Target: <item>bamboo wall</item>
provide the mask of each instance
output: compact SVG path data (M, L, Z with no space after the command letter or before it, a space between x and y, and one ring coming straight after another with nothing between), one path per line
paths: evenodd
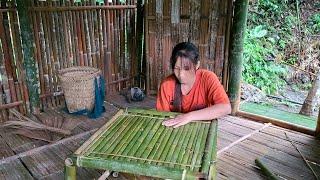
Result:
M230 30L230 25L232 14L232 0L186 0L182 1L178 0L147 0L145 6L145 25L146 52L147 66L146 64L147 76L147 87L149 94L155 94L162 79L172 73L170 66L170 61L171 51L177 42L187 41L194 42L199 49L201 65L202 67L215 72L227 90L227 87L228 45Z
M137 8L135 0L127 0L126 3L121 3L117 0L109 1L105 0L104 4L99 4L94 0L77 2L66 0L56 1L32 0L32 7L27 8L31 19L35 43L34 55L36 60L39 83L39 89L41 101L41 108L60 106L64 106L64 101L58 79L57 74L59 69L75 66L90 66L98 68L102 70L106 83L107 95L117 93L122 89L133 85L137 85L136 78L140 73L136 51L136 46L142 47L137 42L137 32L141 32L143 29L136 26L137 16ZM26 84L26 78L23 69L23 55L19 35L19 26L15 1L10 1L2 0L0 8L0 82L0 121L7 120L8 108L18 107L20 111L24 113L28 111L29 99Z
M0 122L6 121L8 119L8 115L7 108L15 108L21 112L25 114L27 110L26 108L29 103L29 99L25 81L25 73L22 66L22 49L20 41L19 32L18 22L16 10L12 4L7 4L1 1L0 6Z
M43 106L56 106L64 103L60 96L61 89L58 82L57 73L59 69L75 66L91 66L101 69L107 82L107 94L117 93L120 89L128 86L137 73L135 61L136 56L135 51L135 41L136 31L135 27L136 11L136 6L133 0L127 1L124 5L114 0L111 4L106 1L104 5L99 5L94 1L78 3L71 1L34 1L30 13L32 18L36 47L35 55L38 64L40 87L40 96Z

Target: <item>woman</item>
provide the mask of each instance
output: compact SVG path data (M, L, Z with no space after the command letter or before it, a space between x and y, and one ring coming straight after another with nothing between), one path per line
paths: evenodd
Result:
M158 93L156 108L159 111L171 111L180 112L184 113L175 117L175 118L164 121L163 125L168 126L172 126L175 128L186 124L192 121L203 120L211 120L225 115L231 113L231 106L227 95L217 77L213 72L203 69L199 69L200 65L200 61L198 59L199 55L197 47L193 44L189 42L183 42L176 45L172 51L171 60L171 67L174 73L163 80Z

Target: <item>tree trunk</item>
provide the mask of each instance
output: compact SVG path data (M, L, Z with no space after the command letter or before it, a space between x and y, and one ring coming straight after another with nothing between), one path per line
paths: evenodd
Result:
M312 112L314 108L317 92L319 90L320 84L320 69L316 77L313 82L312 86L305 100L299 113L304 115L311 116Z

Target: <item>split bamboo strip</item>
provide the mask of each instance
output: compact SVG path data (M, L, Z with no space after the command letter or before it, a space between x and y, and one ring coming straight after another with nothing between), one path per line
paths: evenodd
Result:
M189 154L185 154L188 153L189 149L188 148L189 144L194 140L191 138L196 136L197 128L194 128L195 124L190 124L190 126L185 130L189 133L186 134L188 134L186 138L186 141L182 144L181 149L182 152L179 153L177 158L176 162L183 163L183 158L187 156Z
M168 141L164 147L164 149L162 153L161 152L161 156L158 157L157 160L164 161L166 161L167 156L169 155L170 151L169 151L173 144L174 143L179 139L179 136L181 133L182 128L175 128L175 130L174 128L171 136L170 134L170 137ZM158 165L162 165L160 164L162 163L158 164Z
M72 15L70 11L65 11L63 12L62 13L62 18L63 28L65 36L65 43L64 45L66 49L65 60L66 60L65 67L71 67L73 64L72 59L73 61L72 56L73 56L71 52L72 52L72 45L75 45L72 43L70 43L71 35L70 31L72 26L70 26L71 22L72 22L71 17L72 19ZM63 6L70 6L70 1L63 1Z
M199 133L200 129L200 124L191 124L195 127L192 128L196 129L195 133L192 137L188 143L185 155L183 156L182 161L181 163L184 164L186 164L191 161L188 159L191 159L193 151L192 148L193 148L195 143L197 142L196 137L196 134L200 134Z
M123 129L121 129L113 135L113 139L108 142L110 146L109 147L107 146L103 147L99 152L103 152L108 154L113 152L117 147L119 144L121 147L121 143L127 143L122 141L123 138L126 137L126 132L130 132L131 130L129 129L133 129L135 126L139 125L139 121L136 120L139 118L130 119L127 115L126 117L128 120L129 118L128 123L130 124L125 124L127 125L123 126L122 125Z
M150 131L152 127L155 123L155 121L153 120L148 121L142 120L145 118L139 118L143 121L143 125L140 129L136 134L132 140L128 145L124 151L123 151L122 155L124 155L133 156L136 152L139 147L147 135Z
M79 66L84 66L84 49L85 49L83 45L83 41L81 29L82 29L80 18L81 12L77 11L75 11L76 22L77 36L78 44L79 52L78 50L79 62ZM76 3L78 7L79 7L79 3Z
M149 159L158 160L159 157L157 156L160 156L163 151L164 147L166 144L166 143L171 135L173 130L173 128L166 128L162 127L164 128L163 135L159 137L161 138L157 140L156 144L152 149L148 156L146 157Z
M204 124L198 124L198 125L200 129L200 131L198 133L199 136L197 136L195 141L196 141L192 148L193 150L192 149L192 154L190 154L190 156L188 160L188 164L191 164L192 165L191 169L194 170L194 164L195 166L197 156L200 150L201 141L203 137L203 135L205 132L203 128L206 125Z
M94 30L95 21L93 19L93 12L96 10L89 10L88 13L88 32L90 33L86 33L90 35L89 38L89 46L90 44L89 54L91 59L90 63L92 67L97 67L96 56L97 52L96 54L95 36Z
M89 16L89 12L88 10L84 10L83 14L84 20L84 30L86 30L82 32L85 34L84 38L85 36L86 48L86 55L87 61L85 65L88 66L92 67L92 57L91 55L92 51L91 42L92 32L90 32L89 25L90 27Z
M49 25L48 21L49 21L48 13L44 12L43 11L42 15L43 31L44 38L43 40L44 52L46 55L45 54L46 68L46 74L44 74L45 79L45 83L46 93L50 93L51 91L51 87L53 86L52 79L52 68L51 64L52 60L50 44L49 29L48 31ZM54 103L52 98L49 97L46 105L50 108L53 104ZM39 2L41 4L38 4L43 6L45 2Z
M125 149L129 143L130 142L131 142L134 137L136 133L141 127L143 123L143 121L142 121L137 118L135 119L135 118L131 120L135 120L136 120L138 124L135 124L132 129L130 129L129 133L126 134L122 141L123 141L121 145L120 143L111 153L116 154L122 154ZM115 157L116 160L119 157Z
M86 11L84 10L85 11L81 11L79 12L80 24L80 29L82 41L83 53L82 55L83 57L84 66L88 66L88 58L87 41L85 29L86 27L85 21L86 23L85 15Z
M191 163L192 167L192 169L193 171L195 166L196 168L199 165L201 168L201 161L204 154L203 151L204 153L208 133L210 126L211 125L202 123L202 132L203 130L202 136L199 137L199 139L195 148L196 150ZM197 168L195 170L195 171L199 171L199 169Z
M24 101L25 99L23 95L24 95L24 91L23 82L25 79L25 77L23 73L23 69L21 63L23 58L21 53L22 51L21 45L19 41L18 21L17 20L16 12L8 12L8 16L10 25L11 30L12 28L11 34L12 50L14 55L12 59L14 65L15 64L14 68L17 72L13 74L17 74L17 78L15 82L14 83L15 89L17 96L17 101ZM20 105L19 107L19 111L24 114L26 114L26 110L22 103L21 107Z
M162 136L167 128L163 127L165 126L160 126L157 131L156 131L154 136L150 141L150 142L147 146L147 147L143 152L142 150L140 155L139 153L138 156L145 159L148 158L154 148L156 148L157 144L158 146L162 140L164 136Z
M176 162L177 157L180 152L179 153L180 148L177 147L181 147L181 145L183 141L186 134L185 135L185 130L187 129L189 125L185 125L179 128L177 129L179 129L179 133L178 133L176 138L174 142L172 144L169 150L169 152L167 156L165 157L165 161L172 162Z
M6 79L6 83L3 83L6 85L4 89L8 98L10 97L10 99L7 99L7 103L16 101L16 93L14 89L13 76L13 72L12 65L10 61L10 60L12 56L10 56L11 48L9 48L9 43L10 45L9 39L8 39L10 36L4 27L6 18L4 18L2 12L0 15L0 37L4 54L4 67L2 71L6 73L5 74L4 76L8 79Z
M202 162L201 172L206 173L204 172L213 171L209 173L209 175L215 173L215 168L212 168L216 166L216 160L217 152L216 154L217 144L217 133L216 133L218 129L217 128L217 121L215 120L211 123L209 133L207 138L208 140L206 143L206 148L204 152L206 152ZM211 175L214 176L216 175ZM216 177L211 177L214 178Z
M43 77L44 73L43 68L44 70L44 66L42 65L42 61L41 52L45 51L42 49L41 42L41 33L39 25L41 26L39 18L40 14L40 13L31 12L32 20L33 24L33 28L34 34L33 32L36 47L34 48L35 52L34 51L35 56L35 60L36 60L38 65L38 69L40 85L40 94L46 93L45 92L44 79ZM46 99L42 99L41 101L41 105L43 108L43 104L46 103ZM33 7L36 4L32 4ZM40 39L39 37L40 35Z
M146 119L149 121L154 121L154 124L153 124L151 129L148 133L147 131L147 136L145 136L141 141L137 141L140 143L139 146L140 147L137 147L135 151L137 151L132 155L136 157L141 157L143 154L147 149L151 149L150 146L150 141L151 143L153 139L158 131L159 128L164 125L160 124L162 123L162 121L150 119Z
M126 120L122 123L117 131L113 131L111 136L110 139L104 141L106 142L102 144L98 144L100 145L93 151L98 151L107 152L105 151L109 148L108 145L113 143L117 141L116 140L120 137L119 136L123 135L120 133L124 132L124 131L129 124L130 123L130 119L128 117L124 117L125 119Z
M101 148L103 146L113 137L114 133L118 131L121 126L122 123L127 120L124 115L118 115L119 118L113 120L115 121L114 124L111 125L111 123L107 128L106 126L107 131L106 131L99 136L99 139L98 137L94 143L93 141L91 146L90 144L90 149L86 149L86 153L87 151L90 155L90 153L95 151L99 151ZM98 142L102 139L104 139L104 141L102 142Z
M123 114L123 110L119 110L112 118L93 135L73 154L78 155L88 152L87 151L91 144L95 144L98 140L104 133L104 131L108 132L107 131L110 127L111 124L115 122L118 118L120 116Z

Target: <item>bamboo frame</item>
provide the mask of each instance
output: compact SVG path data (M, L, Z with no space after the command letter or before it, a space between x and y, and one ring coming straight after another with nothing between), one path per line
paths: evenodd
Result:
M31 11L71 11L88 10L105 9L111 10L128 9L135 9L136 7L136 5L116 5L98 6L92 6L88 5L90 6L74 6L56 7L32 7L28 9Z
M191 123L178 129L166 128L160 124L165 119L178 114L176 113L165 113L152 110L129 109L125 111L120 111L105 125L101 128L83 145L75 153L68 161L73 163L66 163L66 171L67 177L72 179L75 175L69 175L74 173L75 166L96 168L108 170L132 173L149 176L163 178L179 179L212 178L216 177L216 169L215 165L216 153L217 127L217 121L212 121L211 124L205 123Z

